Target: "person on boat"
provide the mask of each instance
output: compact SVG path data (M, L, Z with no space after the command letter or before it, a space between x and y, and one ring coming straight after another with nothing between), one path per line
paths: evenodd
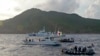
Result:
M92 42L91 46L94 47L94 44Z
M71 41L74 41L74 38L71 38Z
M34 40L35 39L32 39L32 43Z
M70 41L69 37L67 40L68 41Z
M29 42L31 42L31 39L29 39Z
M71 48L70 51L70 53L73 53L73 48Z
M27 39L27 37L25 41L29 41Z
M39 40L40 42L40 37Z
M77 46L74 47L75 52L76 54L78 47Z
M54 38L52 37L50 37L50 40L54 40Z
M87 51L87 48L85 47L83 47L82 51L83 53Z
M72 40L70 39L72 38L68 38L68 41Z
M91 45L87 46L87 48L91 48L94 47L94 46L93 42Z
M81 46L78 48L78 52L81 52L82 47Z

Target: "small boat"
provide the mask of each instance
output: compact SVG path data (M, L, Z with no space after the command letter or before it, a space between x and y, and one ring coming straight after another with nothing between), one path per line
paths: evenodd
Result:
M74 42L74 39L72 38L66 38L58 40L61 42L70 42L70 43Z
M56 41L49 39L51 38L47 38L45 39L40 39L37 41L32 40L34 39L28 39L24 40L24 44L27 45L46 45L57 46L61 46L59 45L61 44Z
M70 48L71 49L64 48L63 50L62 48L62 53L63 53L71 55L94 55L95 53L93 49L91 48L87 48L86 51L83 47L83 51L80 51L81 49L77 51L74 50L76 49Z

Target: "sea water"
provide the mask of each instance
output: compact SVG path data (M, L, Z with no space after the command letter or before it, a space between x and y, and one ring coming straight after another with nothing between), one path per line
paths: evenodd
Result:
M100 56L100 34L68 34L67 33L66 38L68 37L69 39L71 37L72 39L72 36L75 40L75 42L73 43L61 43L61 46L55 46L57 47L51 46L37 45L23 45L23 41L25 38L26 36L27 38L27 34L0 34L0 56L74 56L74 55L70 55L64 54L61 52L61 49L67 47L65 48L77 45L90 46L88 45L94 44L94 49L96 53L94 56ZM76 56L81 56L79 55L75 55ZM80 55L82 56L84 56L84 55Z

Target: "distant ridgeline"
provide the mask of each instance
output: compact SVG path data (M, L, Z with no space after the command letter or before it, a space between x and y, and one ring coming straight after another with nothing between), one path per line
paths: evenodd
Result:
M43 28L44 25L46 29L46 31L48 31L53 32L59 29L61 31L65 33L100 33L100 20L91 19L87 18L83 18L79 16L76 14L68 14L59 12L51 11L48 12L44 11L40 11L42 10L31 8L33 9L30 9L26 11L25 10L22 14L15 16L15 17L4 21L0 21L0 33L26 33L37 32Z

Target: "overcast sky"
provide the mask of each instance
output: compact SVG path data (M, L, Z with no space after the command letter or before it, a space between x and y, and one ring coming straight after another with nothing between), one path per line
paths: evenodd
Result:
M99 12L100 8L100 0L0 0L0 20L3 20L11 18L15 16L28 9L33 8L38 8L42 10L48 11L53 10L51 11L56 11L68 13L76 13L83 17L93 18L100 19L100 10Z

